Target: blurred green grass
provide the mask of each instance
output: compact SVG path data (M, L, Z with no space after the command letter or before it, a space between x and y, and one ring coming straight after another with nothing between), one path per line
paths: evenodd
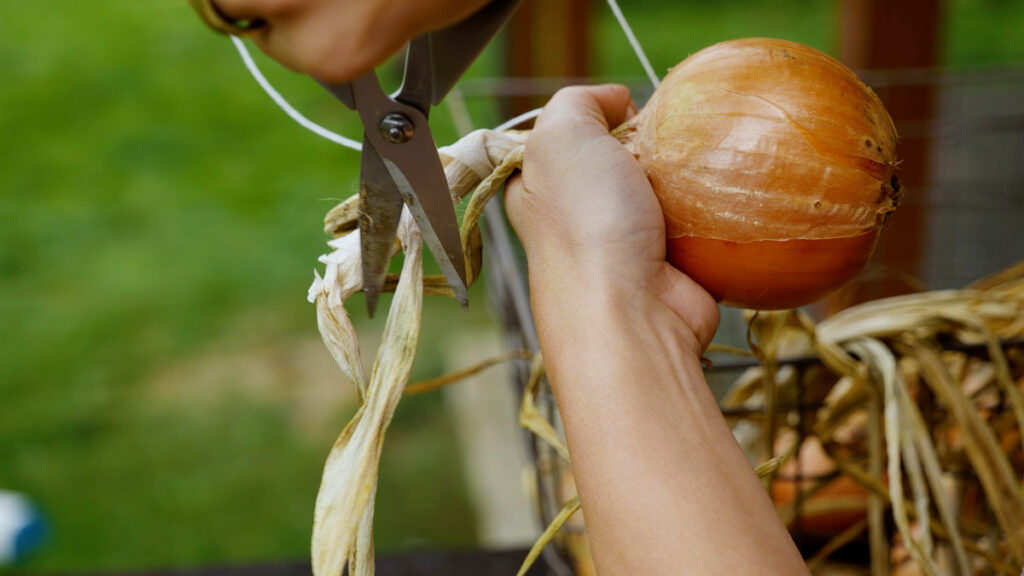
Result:
M172 0L117 0L109 2L6 0L0 12L0 245L0 488L25 492L45 510L53 525L47 548L18 567L21 572L84 572L300 558L307 554L313 501L326 451L354 408L336 392L311 426L307 403L321 393L301 367L325 361L317 342L312 308L303 300L316 257L325 249L319 223L332 202L355 191L358 156L308 134L289 120L257 89L227 42L201 28L183 2ZM474 513L465 491L454 431L440 395L404 399L385 446L377 511L377 549L474 545ZM829 50L836 40L834 3L803 0L705 3L638 1L623 6L658 71L712 42L740 36L778 35ZM1014 39L1024 25L1024 5L998 0L958 0L949 3L947 63L967 66L1024 61L1024 46ZM261 59L269 76L299 109L344 134L358 135L359 121L310 82ZM601 75L638 76L641 71L615 22L598 2L594 59ZM431 376L444 369L442 327L458 308L450 302L431 302L414 376ZM480 289L475 287L472 312L458 323L488 323ZM497 119L492 100L469 102L478 124ZM494 75L498 56L491 50L469 74ZM455 137L445 113L433 118L439 143ZM374 331L356 300L351 307L363 330ZM231 372L213 369L222 358L236 358ZM252 384L268 378L269 393Z
M354 409L350 402L336 405L330 424L304 434L287 399L255 397L245 382L225 382L211 403L164 400L151 391L160 373L195 356L229 355L252 347L282 354L280 342L316 338L313 308L303 299L317 256L325 250L320 222L325 211L355 189L359 156L309 135L279 112L256 87L227 42L202 28L184 2L122 0L101 5L65 0L46 5L17 0L0 7L0 67L7 75L0 92L0 278L0 488L22 491L34 499L52 519L52 537L46 549L19 568L30 571L71 572L297 558L307 555L313 502L325 453ZM453 430L445 418L443 399L435 395L408 399L392 431L380 486L378 546L386 551L406 545L471 546L474 522L461 474ZM299 107L346 134L358 134L359 122L310 83L261 61ZM419 375L440 372L437 350L427 350L417 368ZM467 321L484 321L481 309Z

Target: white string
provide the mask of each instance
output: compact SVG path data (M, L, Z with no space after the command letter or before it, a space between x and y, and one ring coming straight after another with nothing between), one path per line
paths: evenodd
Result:
M618 5L617 0L606 0L634 51L655 89L659 86L659 77L655 72L621 10Z
M232 41L237 49L246 67L260 86L281 109L300 125L318 135L328 140L357 151L362 149L362 143L338 134L329 130L310 120L304 116L288 103L281 94L277 92L261 72L241 39L235 36L231 36Z
M519 115L501 124L493 130L499 132L505 131L511 129L520 124L539 116L542 111L542 108L537 108Z
M270 83L259 69L243 41L238 36L230 36L231 39L249 72L272 101L301 126L328 140L354 150L361 151L362 143L336 133L308 119L292 106L287 101ZM621 10L616 0L606 0L655 89L660 84L659 79ZM499 132L510 129L539 115L542 109L538 108L512 118L494 129Z

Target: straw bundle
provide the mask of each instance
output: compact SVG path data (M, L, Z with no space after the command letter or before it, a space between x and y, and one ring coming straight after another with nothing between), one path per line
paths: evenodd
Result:
M931 575L1020 575L1024 558L1024 450L1020 444L1024 421L1024 262L962 290L931 292L876 301L846 310L816 325L800 311L748 313L750 352L715 346L712 351L755 356L759 365L738 377L722 402L723 411L733 423L735 432L776 501L779 514L794 532L817 530L819 546L805 552L814 574ZM585 541L576 537L582 526L569 524L571 532L564 542L579 574L594 574ZM855 541L868 540L870 565L830 563L830 556ZM567 499L576 494L570 480L563 493ZM554 473L572 477L566 466ZM579 505L573 498L566 509Z
M810 454L807 447L821 447L821 459L846 483L861 489L860 511L847 515L847 526L809 560L813 567L823 565L828 555L868 530L873 574L1020 574L1024 555L1024 504L1021 432L1024 428L1024 339L1024 263L964 289L924 293L870 302L841 312L815 326L805 315L794 311L755 315L750 324L752 347L762 365L739 378L723 402L725 411L763 406L754 440L769 458L778 450L785 461ZM807 516L841 513L844 501L825 491L837 481L827 477L817 480L776 478L772 485L783 518L792 522L800 505ZM826 369L812 364L801 372L786 363L786 358L815 356ZM888 537L887 517L896 525L896 538Z

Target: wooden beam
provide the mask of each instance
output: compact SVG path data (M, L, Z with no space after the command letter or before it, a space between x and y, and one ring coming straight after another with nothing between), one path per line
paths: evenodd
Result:
M524 0L508 27L506 38L506 75L515 78L579 78L587 76L590 72L589 59L591 0ZM506 114L511 115L522 113L543 104L546 98L526 96L515 96L507 99Z
M920 278L923 271L927 229L931 139L928 128L934 117L936 90L931 84L900 83L899 70L933 68L939 64L939 49L942 11L940 0L840 0L839 57L846 64L863 75L882 82L871 82L893 118L900 136L897 152L901 161L899 176L906 195L903 205L894 213L889 230L884 232L875 254L865 273L846 289L830 299L827 308L832 311L860 302L913 291L915 287L910 279Z

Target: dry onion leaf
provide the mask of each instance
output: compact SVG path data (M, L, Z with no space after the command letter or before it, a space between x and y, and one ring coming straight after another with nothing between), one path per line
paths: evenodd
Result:
M406 386L405 391L407 395L424 393L436 390L479 373L492 366L513 360L531 360L535 355L525 350L511 350L484 360L471 366L436 378L420 381Z
M530 377L527 385L523 393L519 414L519 422L522 427L532 432L546 442L565 462L569 462L569 454L566 444L552 425L541 413L537 408L536 403L537 396L545 373L543 360L539 352L535 357L531 367Z
M394 283L395 296L390 307L381 344L368 379L362 366L355 332L343 305L345 299L361 288L357 199L351 198L330 211L325 219L325 231L338 237L328 242L333 251L319 259L327 266L323 277L316 273L308 298L317 305L318 324L324 343L341 369L357 387L361 406L340 435L327 458L315 508L312 545L313 573L319 576L336 576L348 565L350 575L373 575L372 523L379 461L384 435L410 374L422 317L422 298L425 291L422 264L422 240L407 210L403 212L398 231L401 249L406 253L402 271ZM526 134L478 131L439 151L455 203L475 188L481 206L504 181L493 174L497 167L506 178L520 161ZM463 235L470 272L474 278L479 269L480 239L475 219L464 223L468 231Z
M562 509L546 528L542 534L532 546L521 566L516 576L524 576L529 569L540 555L544 548L555 536L569 518L580 509L580 503L578 495L572 498L564 505Z
M400 398L411 369L419 333L422 303L422 240L408 213L404 210L399 230L405 257L401 279L388 315L380 348L367 386L363 404L336 441L327 459L315 507L312 546L313 573L322 576L341 574L354 549L372 552L372 546L357 546L357 537L372 524L372 501L375 494L377 473L384 434ZM357 565L373 563L372 556L356 558Z

